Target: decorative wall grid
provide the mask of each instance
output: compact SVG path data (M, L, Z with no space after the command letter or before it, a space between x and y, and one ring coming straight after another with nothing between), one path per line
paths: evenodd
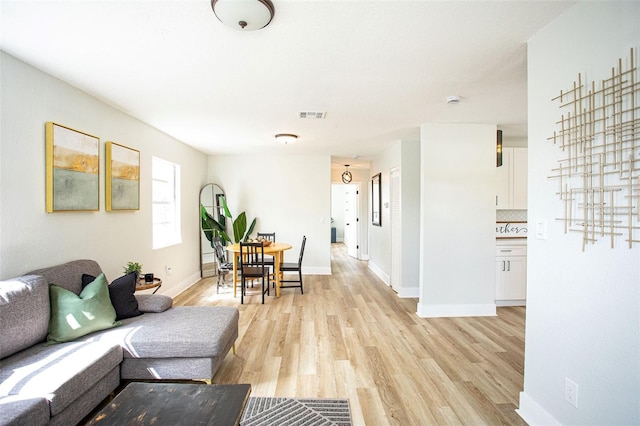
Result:
M608 238L612 249L617 239L623 238L631 248L640 241L640 85L632 47L627 64L620 58L616 67L612 67L611 76L602 80L597 87L594 80L589 86L580 73L572 88L551 99L560 103L559 108L563 111L557 124L558 128L549 139L563 152L563 158L558 161L559 165L549 177L559 181L559 195L564 207L563 217L556 219L564 222L564 232L578 232L582 234L582 251L589 243Z

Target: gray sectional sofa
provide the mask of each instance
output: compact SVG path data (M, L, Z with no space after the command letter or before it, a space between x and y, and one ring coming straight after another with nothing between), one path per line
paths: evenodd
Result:
M117 388L121 380L176 379L211 379L238 337L239 311L233 307L173 307L170 297L152 294L134 295L142 315L121 320L118 326L91 333L68 342L52 344L46 342L51 314L49 284L55 284L76 294L81 294L83 274L97 277L102 271L97 262L90 260L76 260L65 264L37 270L23 276L0 282L0 425L12 425L77 424Z

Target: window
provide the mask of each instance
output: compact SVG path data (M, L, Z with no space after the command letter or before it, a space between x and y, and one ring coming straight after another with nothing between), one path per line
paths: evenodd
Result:
M153 249L156 249L172 245L181 243L180 204L180 166L175 164L152 156L152 211L153 233Z

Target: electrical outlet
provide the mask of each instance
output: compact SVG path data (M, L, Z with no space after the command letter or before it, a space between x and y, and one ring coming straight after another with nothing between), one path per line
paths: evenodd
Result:
M166 276L171 275L172 271L172 267L168 266L165 267Z
M567 378L565 378L565 399L575 407L578 408L578 384Z

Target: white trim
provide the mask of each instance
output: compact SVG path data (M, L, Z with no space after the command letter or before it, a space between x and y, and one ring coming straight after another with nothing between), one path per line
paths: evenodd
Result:
M514 411L530 426L557 426L562 425L523 391L524 392L520 392L520 407Z
M500 307L515 306L526 306L526 300L496 300L496 306Z
M419 292L419 287L412 287L408 288L401 288L395 289L393 290L397 290L397 294L399 298L419 298L420 293Z
M200 275L200 271L198 271L176 285L172 285L167 293L162 292L162 288L167 284L163 284L158 294L163 294L170 297L174 298L195 284L202 279Z
M417 315L422 318L439 317L462 317L485 316L496 316L496 304L466 304L444 305L431 305L422 303L418 303Z
M302 274L305 275L332 275L331 268L329 267L303 267L302 270Z
M369 261L368 264L368 268L377 276L388 286L390 285L390 277L381 269L376 265L373 262Z

